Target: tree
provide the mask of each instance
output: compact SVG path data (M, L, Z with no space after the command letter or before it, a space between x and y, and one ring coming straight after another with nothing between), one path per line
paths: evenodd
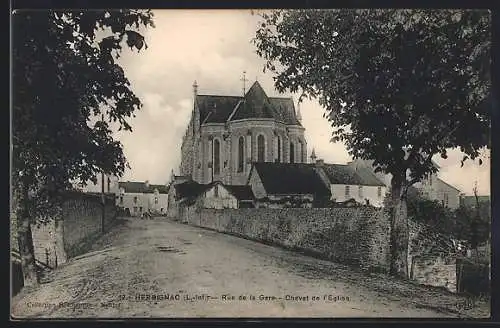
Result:
M123 70L116 61L124 44L139 51L147 46L140 32L141 28L154 27L152 12L141 10L87 11L50 10L46 11L16 11L13 17L13 106L11 155L12 159L12 187L18 226L18 236L25 286L37 284L31 235L31 224L45 222L60 211L64 192L72 187L71 181L80 181L84 184L89 180L95 182L97 172L121 175L127 164L120 142L113 140L109 122L113 122L121 129L132 131L127 121L142 105L140 100L131 89ZM99 117L101 113L106 116L106 120L91 124L93 117Z
M406 196L409 187L437 169L431 161L436 154L446 158L448 149L458 147L464 154L464 159L477 159L483 146L489 146L490 112L490 57L490 14L486 11L446 10L343 10L279 10L262 14L262 21L254 39L258 54L266 60L265 68L275 73L275 86L280 91L300 92L302 97L315 98L326 110L325 114L334 129L332 141L344 142L351 157L372 160L375 170L392 174L391 187L391 273L407 277L408 230Z

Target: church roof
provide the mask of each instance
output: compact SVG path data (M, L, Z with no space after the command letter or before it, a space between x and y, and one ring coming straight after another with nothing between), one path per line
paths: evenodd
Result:
M289 125L301 125L297 119L292 98L268 97L260 84L256 81L247 92L244 97L240 96L196 95L196 100L200 113L200 123L224 123L228 121L234 120L254 118L268 118L277 120Z
M277 195L303 194L322 195L327 195L330 193L329 188L325 185L316 171L314 165L302 163L280 163L260 162L254 164L254 169L258 174L267 193Z
M331 184L355 185L368 186L385 186L385 184L377 178L373 172L368 168L363 166L359 166L356 170L352 166L340 164L324 164L320 167L322 167L328 178Z

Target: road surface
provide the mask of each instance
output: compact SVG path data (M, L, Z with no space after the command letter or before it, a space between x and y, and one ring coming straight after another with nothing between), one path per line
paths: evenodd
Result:
M24 290L13 298L11 312L15 318L52 318L211 317L453 317L468 315L488 315L486 306L463 307L464 299L447 292L393 279L381 274L367 274L346 266L312 258L286 250L160 218L145 220L128 218L98 241L88 253L73 259L49 274L46 282L32 290ZM466 313L467 308L475 313Z

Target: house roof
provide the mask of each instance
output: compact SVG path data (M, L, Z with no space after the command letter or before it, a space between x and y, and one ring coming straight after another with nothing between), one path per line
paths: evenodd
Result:
M437 180L438 180L449 187L456 190L456 191L460 192L461 191L457 188L451 185L440 178L437 178Z
M385 184L376 177L372 170L364 166L360 166L356 169L349 165L339 164L323 164L322 167L328 178L331 184L359 185L364 186L385 186Z
M253 168L258 174L267 193L276 195L299 194L326 195L330 193L329 189L323 182L317 172L314 165L301 163L274 163L261 162L253 164Z
M250 186L246 185L223 185L239 200L252 200L254 199L254 195Z
M228 121L234 120L254 118L263 118L274 119L289 125L301 125L296 116L292 98L286 98L268 97L258 82L256 81L247 92L244 97L240 96L201 95L196 95L196 100L200 113L200 123L224 123Z
M155 189L157 189L160 194L164 194L168 193L168 189L166 185L149 184L149 185L144 182L134 182L128 181L126 182L119 182L119 189L123 188L126 193L154 193Z
M196 197L204 191L207 187L207 185L196 183L198 182L190 180L182 183L176 184L175 183L174 187L176 191L176 198L179 199Z

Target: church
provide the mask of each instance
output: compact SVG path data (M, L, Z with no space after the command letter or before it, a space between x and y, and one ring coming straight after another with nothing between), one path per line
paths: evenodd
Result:
M181 176L187 177L200 184L207 184L218 181L226 185L246 185L251 168L253 163L265 162L272 163L307 163L307 143L304 136L305 129L301 124L300 108L296 111L292 98L269 97L257 81L245 92L239 96L227 96L198 94L198 86L195 80L193 86L193 108L191 118L182 140L181 151L181 161L179 172Z

